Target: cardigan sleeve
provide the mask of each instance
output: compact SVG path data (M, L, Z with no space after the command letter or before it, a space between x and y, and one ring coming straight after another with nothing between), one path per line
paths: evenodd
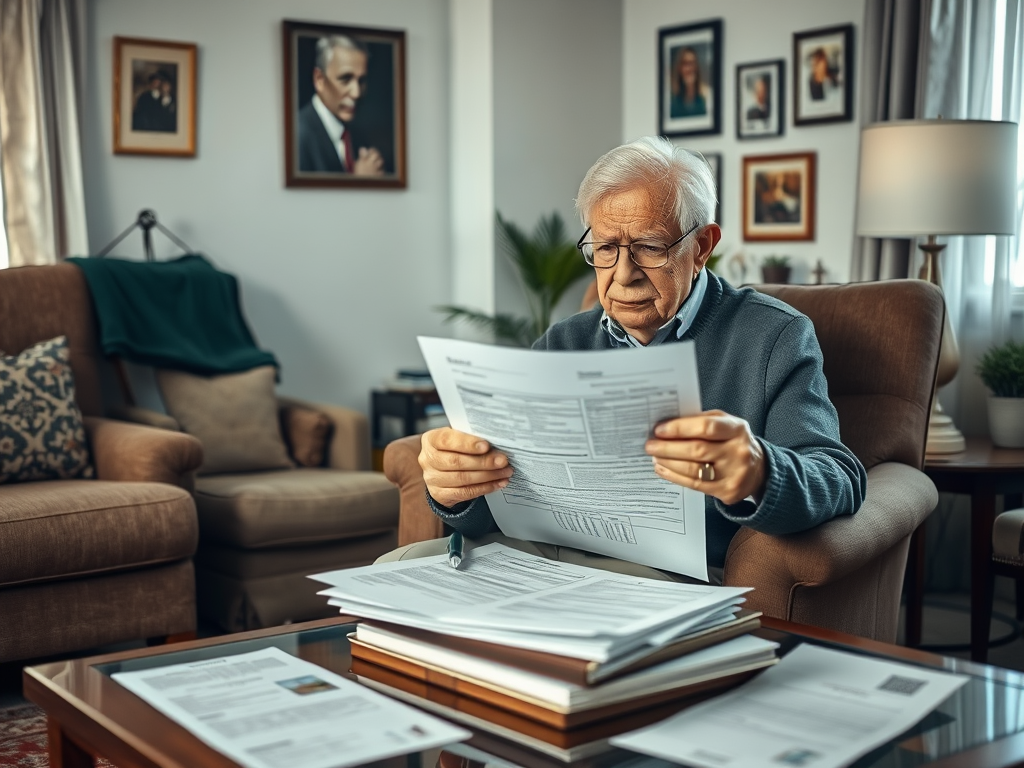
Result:
M764 382L764 402L767 410L764 434L758 437L767 461L765 490L760 505L745 501L729 506L715 499L716 507L726 518L738 524L772 535L791 533L809 529L837 516L854 514L864 501L867 480L865 469L856 457L840 440L838 415L828 396L821 352L810 319L796 315L782 330L771 352Z

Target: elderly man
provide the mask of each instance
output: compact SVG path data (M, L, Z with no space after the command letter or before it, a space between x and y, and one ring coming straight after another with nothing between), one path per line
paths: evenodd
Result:
M661 138L645 138L607 153L591 168L580 187L576 206L587 229L577 247L595 269L601 306L554 324L533 347L546 350L593 350L694 341L704 413L661 422L646 446L655 473L671 482L706 493L707 555L712 581L719 583L728 543L741 525L774 535L806 530L838 515L853 514L863 502L867 474L858 460L840 441L837 413L828 398L821 353L810 321L786 304L750 289L737 290L703 267L722 235L712 219L716 200L713 176L703 160ZM478 438L447 428L424 433L420 458L432 510L446 522L472 539L497 540L544 556L652 577L685 579L650 568L562 547L513 541L498 534L483 495L506 486L513 471L506 456ZM393 552L385 559L398 559L442 552L441 542L422 542Z
M364 47L354 39L343 35L320 38L316 45L316 62L313 75L315 93L311 101L300 110L298 118L298 131L299 171L311 172L347 173L360 176L379 176L387 172L386 163L380 151L354 137L351 124L355 116L358 103L366 89L368 56Z

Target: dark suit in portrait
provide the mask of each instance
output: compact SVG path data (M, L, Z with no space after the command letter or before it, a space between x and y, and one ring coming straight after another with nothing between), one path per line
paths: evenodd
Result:
M349 169L345 168L334 144L312 102L309 102L298 111L298 167L300 172L351 173ZM351 145L356 157L361 147L376 147L381 153L383 160L383 172L389 174L394 172L393 154L388 146L380 147L363 131L350 125L345 127L351 136Z
M168 132L173 134L177 129L177 120L172 100L168 105L164 105L161 96L153 96L152 91L148 90L141 94L138 98L132 114L132 131Z
M311 101L300 109L298 119L298 166L300 171L311 172L348 173L342 163L335 147Z

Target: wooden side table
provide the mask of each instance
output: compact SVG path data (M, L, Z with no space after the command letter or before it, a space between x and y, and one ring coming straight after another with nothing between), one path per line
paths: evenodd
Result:
M996 495L1006 495L1006 508L1020 507L1020 494L1024 493L1024 449L995 448L987 437L968 437L966 451L953 454L930 454L926 456L924 471L932 480L940 492L968 494L971 498L971 541L970 546L971 600L971 660L985 662L987 655L992 606L992 533L996 510ZM915 533L909 569L907 616L907 643L914 646L920 643L924 532L923 523Z

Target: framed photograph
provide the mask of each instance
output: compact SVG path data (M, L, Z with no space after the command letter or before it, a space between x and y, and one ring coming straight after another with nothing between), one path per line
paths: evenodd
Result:
M196 117L197 45L189 43L135 38L114 37L114 65L113 124L114 153L192 157L196 155Z
M722 225L721 214L722 182L722 155L719 153L701 153L704 159L710 168L714 177L717 197L717 200L714 218L715 223Z
M746 139L779 136L784 133L784 75L785 61L778 59L736 65L736 139Z
M721 19L659 30L659 132L666 136L687 136L721 134L721 97L722 23Z
M794 124L798 126L832 122L853 121L853 94L854 26L849 24L840 26L793 33L794 105Z
M283 21L286 187L330 187L405 188L407 184L406 144L405 31L342 26L287 20Z
M799 240L815 240L816 152L750 156L743 157L743 237L744 241Z

